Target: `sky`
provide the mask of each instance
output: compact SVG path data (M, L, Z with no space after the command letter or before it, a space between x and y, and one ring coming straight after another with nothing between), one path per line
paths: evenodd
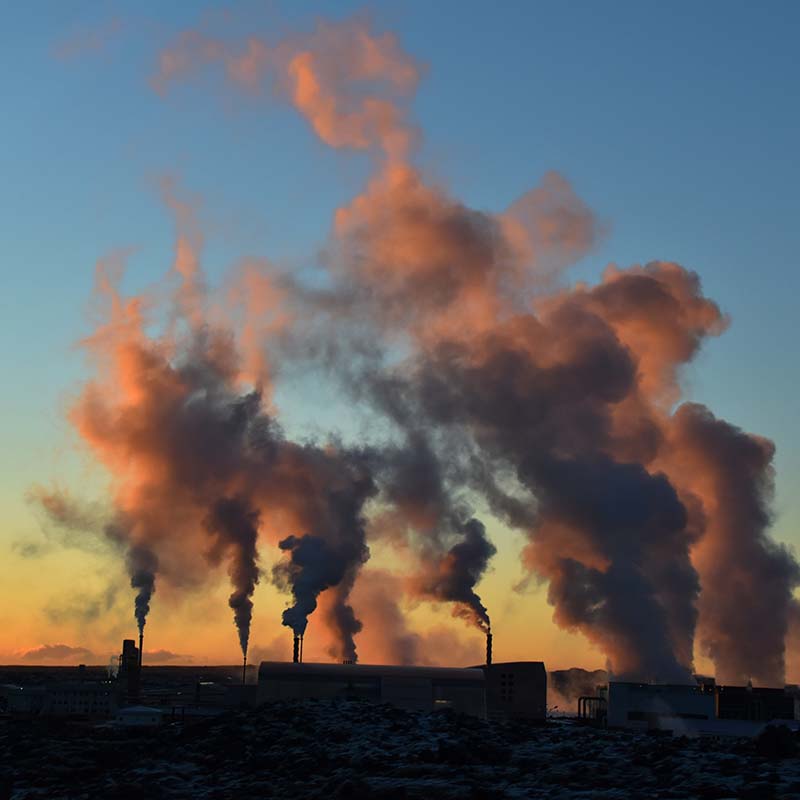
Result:
M425 70L411 112L422 134L415 161L462 201L478 209L501 211L551 169L562 173L605 226L603 241L571 270L570 280L595 281L610 262L623 266L659 259L676 261L700 274L705 292L731 317L730 329L709 343L683 376L684 397L702 402L736 425L776 442L773 536L793 548L800 546L800 439L795 414L800 365L795 353L800 165L799 59L800 7L796 3L510 2L497 7L477 2L324 3L42 2L8 7L0 33L0 220L0 358L5 376L0 405L0 663L45 658L105 661L134 630L124 570L108 555L49 546L29 493L37 485L64 487L88 500L102 499L107 479L73 431L65 415L89 371L79 343L93 328L91 297L97 260L118 248L130 248L124 287L135 292L157 281L173 260L174 224L159 195L159 181L168 174L201 199L205 272L213 285L244 257L263 257L298 272L318 260L336 210L364 188L372 167L369 154L327 148L291 106L230 91L213 69L161 96L151 85L161 51L183 30L197 27L232 37L309 30L318 17L337 20L360 14L379 31L390 30ZM489 523L498 554L480 589L494 613L496 658L543 658L551 667L602 667L604 658L579 635L556 628L543 586L521 595L510 589L521 577L519 536ZM223 572L211 593L161 593L148 630L148 648L165 660L236 661ZM287 431L301 434L347 424L319 387L301 382L280 388L276 399ZM258 652L288 655L289 636L278 619L286 599L264 581L257 590L252 643ZM481 643L443 608L421 602L408 612L418 629L452 639L455 660L479 657ZM25 550L32 542L40 546L36 559ZM77 650L40 650L58 644Z

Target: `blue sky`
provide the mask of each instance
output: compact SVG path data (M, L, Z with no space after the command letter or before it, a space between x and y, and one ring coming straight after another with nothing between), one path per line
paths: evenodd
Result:
M708 346L686 377L687 397L705 402L719 415L777 442L778 488L776 536L800 546L800 437L795 417L800 366L795 350L799 239L800 3L550 2L324 3L230 3L226 19L212 3L43 2L10 4L0 28L0 270L0 356L6 377L0 399L0 543L9 542L33 523L24 502L25 487L77 468L63 414L66 399L85 373L75 342L89 330L86 313L96 259L116 247L135 245L128 285L143 286L165 271L172 256L172 222L159 201L155 180L165 173L178 175L189 189L203 195L208 237L206 266L213 281L242 255L262 255L302 266L324 242L332 212L360 189L371 167L367 155L334 152L319 142L299 115L286 106L257 104L222 92L214 80L175 89L165 102L147 85L158 52L175 33L205 18L233 33L268 33L312 25L315 16L342 17L357 11L371 15L378 29L390 29L428 69L414 104L415 118L425 133L418 161L470 206L501 210L552 168L561 172L610 228L604 244L575 269L575 277L593 279L607 265L672 259L700 272L705 289L732 317L731 330ZM92 31L105 31L104 45L60 59L56 52L72 41L91 42Z

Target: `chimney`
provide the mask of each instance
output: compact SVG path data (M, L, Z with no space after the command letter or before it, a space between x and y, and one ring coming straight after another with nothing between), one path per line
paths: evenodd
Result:
M492 633L489 631L487 631L486 638L486 665L491 667L492 661Z
M242 685L246 685L246 675L247 657L244 653L243 660Z
M144 631L140 630L139 637L139 652L138 657L139 655L138 661L140 669L142 665L143 653L143 632Z
M300 637L295 633L293 643L293 663L299 663L300 658L299 657Z
M301 664L303 661L303 652L304 638L304 634L300 634L300 643L299 660Z

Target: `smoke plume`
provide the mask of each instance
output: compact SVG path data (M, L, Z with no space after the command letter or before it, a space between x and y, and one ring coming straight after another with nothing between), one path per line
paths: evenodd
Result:
M474 588L483 576L489 561L496 551L494 545L487 539L485 529L481 522L473 518L464 525L462 537L443 554L422 565L422 573L415 579L414 584L419 595L440 601L455 603L454 616L462 617L486 633L490 630L490 621L488 612Z
M229 598L229 604L234 612L234 621L238 631L240 644L243 656L247 655L253 606L252 597L259 579L257 544L259 513L249 507L246 499L238 498L222 498L215 503L207 520L208 530L218 538L210 552L210 559L217 564L227 550L230 554L229 573L234 590Z
M268 96L287 100L330 147L368 152L375 168L363 191L336 211L326 244L309 280L259 260L240 271L223 300L208 287L202 273L200 203L172 180L162 182L162 197L176 219L176 257L160 295L122 296L119 258L99 264L97 290L106 313L86 345L96 371L72 408L71 419L86 443L110 473L116 540L128 561L140 627L144 624L156 579L181 589L200 589L225 561L234 588L230 599L242 649L246 652L260 554L270 549L271 579L292 597L281 622L302 635L314 610L335 639L334 657L354 661L363 625L351 601L373 542L397 556L403 571L370 592L385 611L395 661L419 657L420 639L405 627L398 595L451 604L456 615L487 631L490 617L477 589L495 551L481 520L489 516L524 535L523 568L546 583L556 625L580 633L605 653L611 674L632 679L690 681L695 655L708 654L724 680L783 681L785 640L800 570L792 554L769 537L773 445L682 401L681 375L709 337L720 335L729 322L691 269L667 261L607 269L597 283L569 285L567 270L595 247L606 229L563 176L553 171L502 210L471 209L414 163L420 136L408 110L423 70L394 37L357 18L277 41L255 35L240 43L200 29L182 32L161 55L151 84L164 97L206 67L219 67L228 82L258 103ZM332 383L365 433L355 441L293 441L283 433L273 390L281 379L309 372Z
M773 442L748 434L715 416L702 405L687 403L680 407L671 421L672 472L679 487L699 500L705 530L693 553L702 588L699 604L699 641L702 651L714 661L718 683L743 684L750 680L760 685L781 686L785 679L785 642L794 611L793 589L800 583L800 568L792 554L766 534L771 521L770 505L773 488Z

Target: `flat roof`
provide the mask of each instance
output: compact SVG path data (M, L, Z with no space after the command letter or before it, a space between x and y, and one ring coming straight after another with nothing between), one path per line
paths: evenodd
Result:
M484 682L484 673L482 668L458 668L448 667L350 664L306 662L301 663L264 661L259 665L259 676L288 677L317 676L368 677L418 678L443 679L457 681Z

